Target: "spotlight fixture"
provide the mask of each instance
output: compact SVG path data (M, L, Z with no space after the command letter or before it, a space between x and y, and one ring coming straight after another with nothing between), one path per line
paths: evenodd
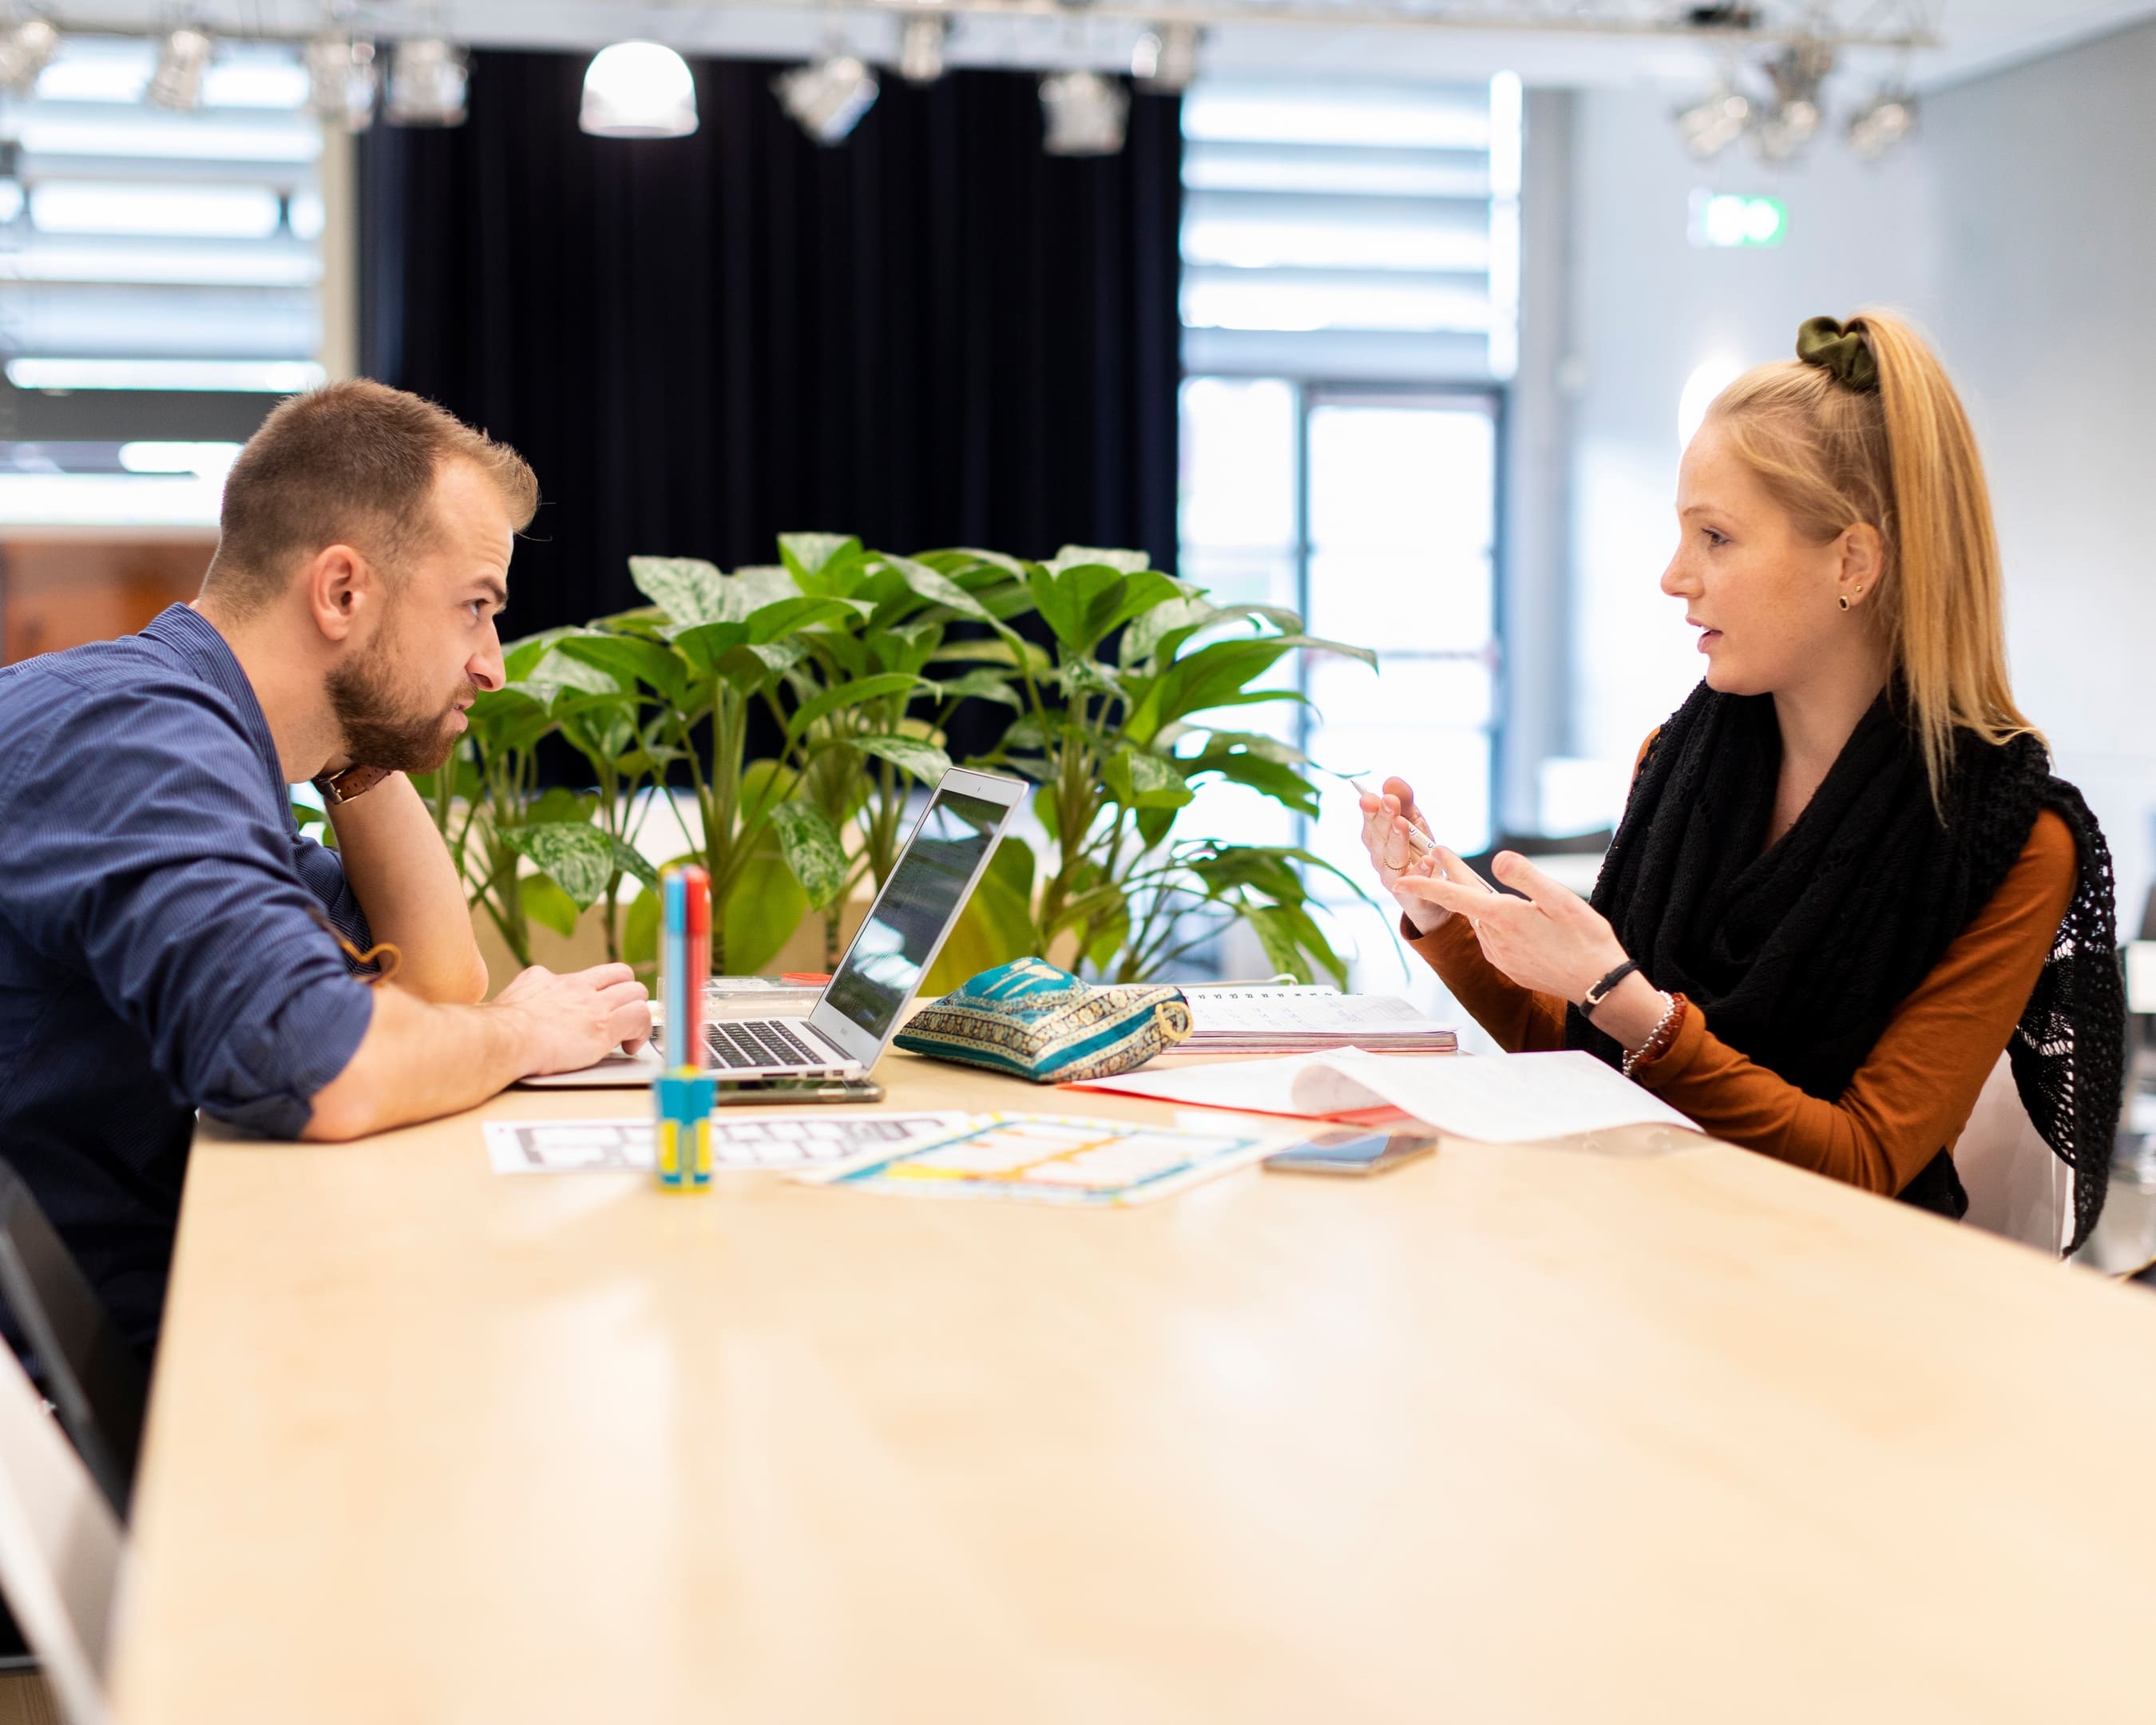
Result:
M1142 88L1157 94L1181 95L1195 79L1201 33L1195 24L1178 21L1141 35L1132 54L1132 72Z
M55 54L60 40L57 28L45 18L33 16L15 24L0 34L0 87L17 95L28 95L33 88L42 71Z
M393 50L388 78L385 117L391 124L408 126L457 126L466 120L469 72L465 50L437 37L420 37L398 43Z
M317 116L355 134L367 131L372 124L378 75L374 44L332 32L312 39L305 45L304 59L310 80L309 110Z
M1917 97L1905 90L1890 86L1881 89L1871 102L1851 118L1845 130L1845 139L1852 152L1866 162L1876 162L1914 135L1917 121Z
M1751 100L1726 79L1716 90L1694 105L1677 111L1675 117L1686 147L1697 160L1710 160L1720 154L1743 136L1752 119L1753 109Z
M1753 126L1753 142L1762 159L1772 162L1789 162L1802 153L1817 131L1822 118L1820 88L1836 62L1833 49L1823 41L1810 39L1793 43L1764 68L1774 88L1775 98Z
M880 85L863 61L850 54L834 54L786 72L773 80L773 87L786 112L819 145L834 146L845 139L877 98Z
M177 111L188 111L201 106L203 82L213 55L212 38L200 29L183 25L169 32L161 42L157 61L145 92L146 100L153 105Z
M687 136L697 130L698 121L694 79L685 60L673 49L650 41L634 40L611 44L594 56L585 74L579 118L580 130L592 136L623 138L665 138Z
M901 26L897 69L906 81L916 85L932 84L942 76L945 69L945 47L950 31L949 19L940 16L921 15L907 18Z
M1054 74L1043 78L1039 89L1045 123L1044 148L1049 154L1078 157L1112 155L1120 151L1124 142L1129 95L1119 84L1087 69Z

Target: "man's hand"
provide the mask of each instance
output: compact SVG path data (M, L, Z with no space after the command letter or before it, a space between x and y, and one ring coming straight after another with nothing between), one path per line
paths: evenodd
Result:
M536 968L522 972L492 1004L475 1006L430 1004L393 982L374 988L372 1019L356 1052L341 1072L315 1096L305 1137L323 1140L345 1140L459 1111L487 1099L518 1078L589 1066L619 1045L633 1050L648 1039L652 1027L648 996L627 965L608 964L562 976Z
M574 1070L593 1064L617 1048L633 1054L649 1038L652 1026L648 993L627 964L612 963L561 975L538 965L526 969L501 990L490 1009L516 1014L522 1023L522 1038L533 1063L521 1076Z
M473 934L465 890L431 815L408 778L398 773L352 801L330 808L345 875L377 942L395 943L403 957L397 975L399 985L421 999L439 1003L475 1004L485 996L488 978Z

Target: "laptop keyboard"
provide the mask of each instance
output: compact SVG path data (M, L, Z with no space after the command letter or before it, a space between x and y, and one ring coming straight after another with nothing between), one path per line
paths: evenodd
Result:
M714 1068L732 1069L777 1066L825 1067L839 1064L832 1056L814 1052L782 1020L726 1020L709 1022L706 1027L706 1038Z

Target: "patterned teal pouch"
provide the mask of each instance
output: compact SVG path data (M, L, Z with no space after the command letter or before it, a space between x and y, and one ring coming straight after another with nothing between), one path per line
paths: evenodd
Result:
M1189 1008L1180 988L1158 984L1093 986L1039 959L1023 958L987 970L915 1014L896 1040L901 1048L1047 1083L1077 1081L1125 1072L1183 1041L1190 1033Z

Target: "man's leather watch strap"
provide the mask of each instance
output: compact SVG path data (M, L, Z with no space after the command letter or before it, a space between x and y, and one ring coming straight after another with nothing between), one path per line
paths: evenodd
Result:
M393 769L366 765L353 765L336 773L320 775L311 781L327 805L334 806L347 803L380 783L389 776Z

